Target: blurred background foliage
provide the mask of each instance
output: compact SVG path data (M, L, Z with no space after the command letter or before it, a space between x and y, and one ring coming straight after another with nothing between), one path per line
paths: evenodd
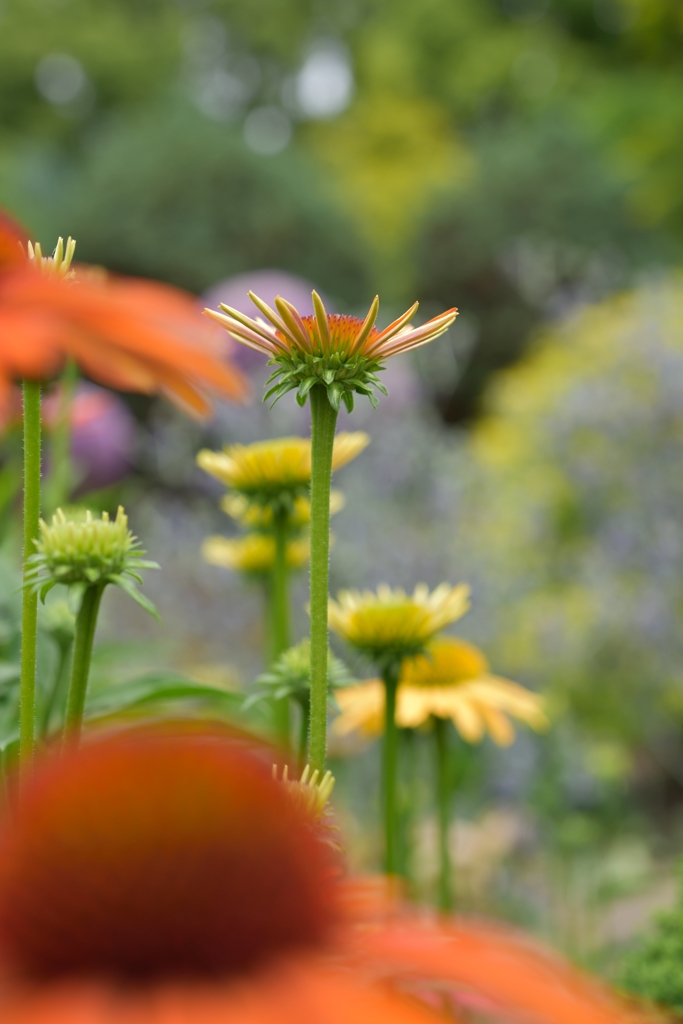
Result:
M266 268L286 271L319 285L339 311L359 312L379 290L385 318L419 297L424 318L456 303L462 314L448 337L386 371L390 394L377 413L359 408L351 428L369 430L372 446L340 479L348 504L336 520L332 586L468 579L476 600L461 632L484 646L496 670L547 693L554 729L543 739L522 736L510 751L463 751L454 844L464 906L505 914L546 932L575 955L608 966L613 951L642 931L652 908L672 901L683 820L682 527L683 377L683 115L680 93L683 17L680 0L104 0L0 0L0 197L47 246L59 232L78 236L78 256L119 271L162 278L198 293L226 278ZM136 431L125 452L128 476L92 500L110 504L121 496L134 508L134 527L165 570L148 587L167 624L166 658L201 682L251 680L262 669L259 594L198 559L202 537L230 527L213 502L218 493L193 465L198 447L307 431L307 417L284 401L274 410L221 408L207 429L191 426L160 404L126 400ZM335 767L347 828L359 864L377 860L373 797L378 771L376 749L338 749ZM414 885L426 892L433 883L434 823L428 814L415 826L420 854ZM159 636L112 594L107 635ZM15 632L9 631L5 704L12 709ZM297 634L306 630L302 587L295 589ZM429 766L418 750L418 781L427 800ZM262 371L248 364L258 396Z

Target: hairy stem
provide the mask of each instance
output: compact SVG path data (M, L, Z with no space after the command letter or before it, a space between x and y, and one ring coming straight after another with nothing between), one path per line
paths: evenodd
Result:
M290 621L287 554L288 526L288 516L285 510L278 509L273 515L273 529L275 544L275 556L271 578L270 597L271 603L270 626L270 657L272 665L290 645ZM290 743L290 699L286 697L273 702L274 721L277 738L287 748Z
M387 874L398 874L399 849L397 796L398 774L399 731L395 722L396 698L398 684L399 664L395 663L385 668L382 676L385 690L385 724L383 745L382 775L384 810L385 847L385 870Z
M25 584L29 566L28 560L36 551L35 542L39 536L41 469L41 394L39 382L23 381L24 496L23 521L23 547L24 579ZM22 767L30 765L33 756L35 740L35 699L37 644L37 619L38 593L24 585L22 600L21 678L20 683L20 759Z
M310 651L311 655L309 761L313 770L318 769L322 778L324 772L326 756L327 707L328 606L329 570L329 530L332 459L337 412L329 403L325 386L321 383L314 385L310 392L312 445L310 539Z
M439 835L439 868L438 907L443 911L451 911L454 905L453 878L449 841L449 830L451 813L451 796L449 771L448 720L436 716L433 721L436 751L437 796Z
M78 743L82 726L94 637L100 603L105 584L99 583L88 587L84 592L80 609L77 615L71 675L64 726L64 740Z

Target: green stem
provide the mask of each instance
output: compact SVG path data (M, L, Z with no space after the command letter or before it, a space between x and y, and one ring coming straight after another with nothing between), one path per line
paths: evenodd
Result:
M272 665L290 645L290 622L287 553L288 529L288 516L286 511L281 509L274 512L273 521L273 531L275 543L275 556L271 578L270 595L271 606L270 625L270 656ZM273 702L274 723L278 740L287 748L290 743L290 699L286 697Z
M24 381L23 386L24 483L24 513L23 538L24 584L27 578L28 560L36 551L35 542L39 536L41 468L41 392L39 382ZM36 681L38 593L24 585L22 600L21 678L20 685L20 760L23 767L29 766L33 756L35 739L35 693Z
M395 722L396 700L400 664L394 663L385 669L382 676L385 690L385 723L383 745L382 781L383 785L385 840L385 873L392 875L398 872L399 847L398 838L398 816L397 799L399 731Z
M434 730L436 750L437 792L439 837L439 870L438 907L443 911L452 911L454 904L452 877L453 873L450 855L449 836L451 801L449 770L448 723L446 719L434 717Z
M56 669L52 687L47 696L43 712L41 735L46 736L49 730L50 723L55 706L61 703L68 677L68 671L73 641L58 643L58 656Z
M81 733L94 637L100 603L105 584L99 583L89 586L84 592L80 609L77 615L71 675L64 726L64 740L72 740L77 744Z
M302 768L307 764L307 753L308 737L310 714L310 699L300 701L301 712L300 729L298 755L299 762Z
M311 458L310 572L310 649L311 655L309 761L313 770L318 769L321 776L325 770L327 719L328 596L329 582L329 530L332 460L337 413L328 400L326 387L322 383L314 385L310 392L312 448Z

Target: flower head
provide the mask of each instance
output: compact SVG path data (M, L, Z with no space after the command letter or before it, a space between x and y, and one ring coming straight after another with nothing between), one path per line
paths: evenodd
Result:
M407 657L421 651L437 632L466 613L469 607L469 587L463 584L453 587L444 582L432 592L423 584L418 585L411 596L401 589L381 585L376 592L347 590L339 593L337 602L329 601L329 627L353 646L367 654L379 663Z
M207 563L241 572L248 575L262 576L269 574L274 565L276 550L275 538L267 534L255 532L236 538L226 538L218 535L206 538L202 545L202 556ZM310 548L308 538L295 538L287 541L286 554L288 568L294 570L302 568L308 560Z
M633 1024L638 1018L609 993L527 940L507 930L480 923L438 921L412 911L367 885L342 878L303 810L270 775L263 757L232 736L198 727L184 731L117 734L38 761L13 812L0 820L0 1004L4 1024L127 1024L153 1020L158 1024L237 1022L241 1024L300 1024L303 1020L324 1024L426 1024L462 1018L460 1010L473 998L495 1019L533 1020L543 1024Z
M251 291L249 297L267 320L253 319L224 304L219 305L222 312L206 309L205 314L221 325L240 343L268 355L277 368L268 382L276 381L264 397L274 396L275 402L288 391L296 389L298 403L303 405L310 390L316 384L325 385L331 405L338 410L342 399L350 412L353 407L354 393L366 395L375 407L377 403L374 388L387 393L377 376L385 359L428 343L445 332L458 315L455 307L416 328L407 327L418 309L418 302L381 332L375 325L380 303L376 296L365 319L344 315L328 314L317 292L312 292L314 315L301 316L293 305L281 297L275 298L275 311Z
M139 574L141 569L160 569L157 563L143 560L144 551L140 549L139 542L129 529L127 517L122 506L119 506L115 520L111 521L106 510L98 520L90 512L77 510L68 516L59 508L49 524L40 519L40 539L36 541L37 552L29 558L30 570L27 575L27 585L39 590L42 600L57 583L79 588L101 584L112 583L118 586L146 610L158 617L153 605L135 588L135 582L143 582Z
M22 253L17 242L26 240L0 211L0 397L7 401L13 379L48 380L61 370L67 358L72 357L84 374L107 387L125 391L166 394L187 411L203 416L209 409L207 394L213 392L233 400L243 399L247 391L246 381L226 360L216 331L206 330L190 295L169 286L140 280L120 278L72 265L74 240L58 244L52 257L44 257L40 246L27 244L28 256Z
M328 862L323 849L309 838L303 815L282 793L264 766L217 735L189 732L185 735L116 736L48 761L23 794L18 817L4 829L0 875L0 937L13 962L34 977L102 972L136 979L178 973L215 976L239 973L276 955L320 944L334 917L333 901L327 880Z
M298 437L285 437L254 443L248 446L238 445L226 446L221 453L205 449L197 454L197 463L203 470L220 480L225 486L247 498L251 502L262 506L285 504L289 510L296 497L307 497L311 474L311 440ZM351 461L369 444L369 436L363 432L339 433L335 438L332 463L333 472Z
M514 740L514 730L510 718L516 718L538 731L548 726L540 697L518 684L491 674L488 662L482 652L473 645L455 637L440 637L431 642L424 653L403 661L399 678L396 706L396 724L403 728L417 728L429 722L432 717L451 719L463 738L470 743L479 742L487 732L498 745L507 746ZM369 735L378 735L383 729L384 703L384 688L380 680L371 680L339 692L338 702L342 712L335 722L335 730L340 736L359 729Z
M310 696L310 641L306 637L296 645L285 651L266 672L259 676L256 681L256 690L245 700L244 709L252 706L261 700L276 700L290 697L307 706ZM338 688L351 686L355 683L346 666L332 651L328 648L328 687L331 697Z

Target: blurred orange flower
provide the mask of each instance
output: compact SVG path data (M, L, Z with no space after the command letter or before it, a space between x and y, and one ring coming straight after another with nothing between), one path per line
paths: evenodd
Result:
M87 376L109 388L146 393L162 392L188 411L201 415L208 411L207 393L213 392L233 400L244 398L247 388L242 375L225 360L219 331L208 329L191 296L175 288L154 282L116 277L92 269L76 267L74 276L66 278L55 273L43 273L20 254L21 231L4 215L0 215L0 389L7 395L11 381L18 379L45 380L58 373L69 355Z
M339 880L329 850L281 784L271 778L264 756L218 731L196 726L192 731L119 733L37 763L14 814L5 819L0 834L0 942L4 964L0 986L0 1009L4 1024L345 1024L421 1024L465 1019L460 1013L476 1006L495 1022L533 1020L540 1024L623 1024L640 1019L607 992L526 941L495 927L442 922L403 909L375 887Z

